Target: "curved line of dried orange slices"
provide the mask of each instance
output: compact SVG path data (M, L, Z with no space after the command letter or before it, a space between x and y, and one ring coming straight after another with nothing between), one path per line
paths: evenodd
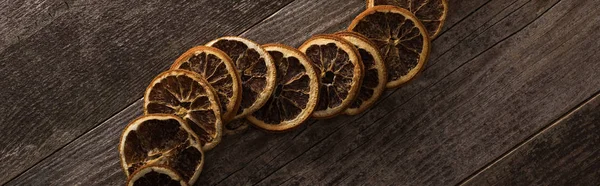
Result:
M279 44L260 45L250 40L236 36L222 37L209 42L204 46L197 46L182 54L172 65L171 69L156 76L147 88L144 97L144 116L132 121L124 130L118 147L123 170L128 177L128 185L167 185L194 185L204 164L204 152L214 148L220 141L223 134L240 134L248 128L248 123L267 131L281 132L300 127L308 118L327 119L341 114L354 115L359 114L370 108L381 96L385 88L396 88L413 79L423 69L429 55L431 40L439 35L447 15L448 5L447 0L367 0L367 9L354 19L347 30L333 34L325 34L313 36L297 49Z

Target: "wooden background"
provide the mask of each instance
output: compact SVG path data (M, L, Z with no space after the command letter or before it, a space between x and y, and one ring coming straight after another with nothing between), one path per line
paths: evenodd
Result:
M227 137L216 149L207 153L205 167L197 185L358 185L362 184L379 185L600 185L600 41L600 0L450 0L449 16L442 34L435 40L427 68L416 80L399 89L387 92L374 108L358 116L308 122L305 126L286 134L270 134L252 129L241 135ZM126 179L119 166L117 146L120 133L127 123L141 114L143 90L153 77L168 67L172 61L187 49L224 35L240 35L263 43L276 42L297 46L313 34L330 33L344 29L356 15L365 9L363 0L241 0L231 1L211 0L174 2L155 0L132 2L69 0L0 0L0 101L0 185L122 185Z

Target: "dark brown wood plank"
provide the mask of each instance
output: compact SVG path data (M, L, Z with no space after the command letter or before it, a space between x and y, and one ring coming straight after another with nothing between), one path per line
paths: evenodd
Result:
M109 185L120 183L125 180L118 163L118 153L116 149L119 133L130 120L140 114L141 101L137 101L125 110L46 159L8 184L15 185L42 183L93 184ZM251 175L252 168L246 165L254 166L269 160L281 153L298 153L311 147L316 143L322 140L337 127L346 122L341 120L330 125L326 125L320 122L308 128L304 128L285 134L269 134L256 130L251 130L244 134L226 138L223 143L214 150L207 154L205 168L201 180L201 184L215 184L226 178L239 178L239 182L257 182L272 171L267 169L261 170ZM255 39L261 42L280 42L292 45L297 45L310 36L302 32L320 33L333 32L346 26L352 18L364 8L362 1L318 1L298 0L244 34L244 36ZM466 24L463 19L488 1L464 1L453 6L454 16L449 18L448 27L459 25L461 30L471 30L486 22L470 17L466 19L470 24ZM493 18L495 11L489 6L481 10L490 13L486 14L476 13L483 20ZM242 171L245 177L234 175L237 169ZM298 32L294 31L305 27L313 28ZM502 7L503 2L489 5ZM286 163L283 161L278 161L274 166ZM295 12L307 12L300 16ZM91 172L90 167L99 167ZM468 35L455 34L464 38ZM297 147L288 149L289 145ZM256 158L260 158L260 162L256 162ZM304 18L308 22L301 22ZM352 117L346 119L356 119ZM448 31L452 33L457 31Z
M600 111L600 95L599 93L568 114L530 138L525 142L509 152L465 182L463 185L579 185L600 185Z
M183 2L147 1L115 3L111 1L89 2L80 1L72 2L73 6L52 15L57 16L50 21L38 21L43 14L21 15L15 12L28 8L44 10L52 9L44 6L60 6L56 1L26 2L22 4L5 1L1 7L10 7L1 23L9 27L17 22L26 22L24 27L19 26L8 29L18 35L30 35L16 41L9 32L2 36L10 38L0 53L0 74L4 74L0 84L3 88L0 97L5 102L0 107L0 168L0 185L9 180L140 98L145 87L154 76L167 68L176 57L187 49L223 35L237 35L278 10L293 0L280 1L262 0L226 1L208 0ZM36 21L44 23L31 30L26 26Z
M9 46L26 39L39 31L51 23L57 18L61 18L62 15L68 12L72 8L79 8L83 6L94 9L103 9L100 7L109 6L114 6L118 4L123 5L128 5L131 3L125 2L120 2L116 3L112 1L106 0L91 1L85 0L21 0L19 1L3 0L0 3L0 31L0 53Z
M124 185L126 178L120 167L119 156L117 146L122 130L124 126L104 125L100 125L60 150L12 181L7 183L7 185ZM104 123L120 123L123 121L130 121L142 115L140 107L142 102L138 101L139 104L133 104L109 119ZM37 172L37 174L30 174L33 172Z
M54 18L58 17L68 11L69 7L69 4L73 4L73 0L64 1L52 0L45 1L33 0L12 1L8 0L0 1L0 19L0 52L7 48L8 46L25 39L41 29L43 27L49 24Z
M589 35L593 37L599 34L594 31L600 27L597 15L589 15L599 6L597 1L562 1L555 5L556 1L529 1L497 24L473 40L481 44L509 32L508 36L479 55L475 56L441 81L404 104L389 99L377 106L372 112L385 105L396 109L388 109L390 114L373 123L357 121L346 125L326 140L279 169L263 181L264 185L282 183L288 184L337 183L341 185L366 182L373 184L393 183L399 185L448 185L455 184L531 135L600 89L600 82L597 78L600 68L597 42L588 40ZM440 61L430 69L451 64L451 61Z

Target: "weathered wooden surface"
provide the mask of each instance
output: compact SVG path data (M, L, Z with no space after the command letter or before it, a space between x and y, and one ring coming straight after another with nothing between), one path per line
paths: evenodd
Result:
M354 184L363 183L405 185L444 185L460 183L540 130L592 95L600 89L600 69L598 49L600 44L587 37L596 38L600 16L592 14L600 3L593 0L573 1L512 0L451 1L450 17L442 35L433 42L433 49L428 67L418 79L395 91L388 92L374 108L362 115L351 117L340 117L324 121L312 121L306 126L286 134L268 134L254 129L242 135L228 137L212 151L207 152L206 164L198 185L277 184ZM140 114L141 101L135 103L34 166L7 184L14 185L51 183L55 184L108 185L121 184L125 179L119 168L116 147L120 130L133 118ZM318 1L296 0L246 32L242 35L261 42L280 42L295 46L314 33L333 32L344 28L354 16L364 8L363 1Z
M600 181L600 94L597 94L590 100L533 137L483 170L463 184L476 186L487 185L597 185Z
M0 168L0 184L9 180L140 98L145 87L156 74L167 68L174 59L188 48L204 43L223 34L237 35L278 10L291 1L252 0L223 2L213 0L182 2L146 1L115 3L111 1L16 1L2 1L0 27L2 34L0 48L0 72L3 76L0 84L3 88L0 97L3 102L0 106Z

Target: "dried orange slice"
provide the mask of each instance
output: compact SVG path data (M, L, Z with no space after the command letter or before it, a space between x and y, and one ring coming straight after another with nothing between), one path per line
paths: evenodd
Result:
M427 60L430 49L430 40L424 27L415 16L407 10L393 6L376 6L366 10L360 14L354 19L349 27L349 31L357 32L365 36L375 43L385 61L388 72L388 78L387 88L396 88L414 78L423 68L424 64Z
M355 115L360 113L372 106L377 101L384 91L387 80L387 71L382 57L375 45L367 38L355 32L339 32L334 35L339 36L350 42L357 48L361 57L361 60L364 66L364 76L360 90L357 98L345 112L345 114L351 115Z
M434 39L440 34L446 18L448 10L448 5L447 0L367 0L367 7L370 8L375 6L384 5L391 5L400 7L408 10L412 13L421 21L428 32L430 39Z
M210 84L214 89L218 96L221 107L222 118L224 122L231 121L236 114L240 104L242 95L241 82L236 69L228 55L216 48L204 46L198 46L189 50L179 57L171 67L171 69L182 69L195 72L203 76Z
M238 71L242 82L242 102L237 114L233 119L238 119L243 118L259 109L265 104L272 93L275 87L276 70L271 56L258 44L245 38L231 36L219 38L208 43L207 46L211 46L220 49L230 56Z
M156 113L173 114L183 118L190 126L200 139L200 143L203 151L207 151L211 149L220 142L222 134L222 123L219 102L215 92L208 82L198 74L187 70L169 70L158 75L150 84L146 90L144 98L144 110L145 114L152 114Z
M139 118L131 122L124 130L120 140L119 149L122 168L127 176L131 175L142 167L148 165L161 165L170 167L179 174L183 180L189 183L194 183L200 174L204 161L204 156L198 138L189 126L180 118L173 115L161 114L151 114Z
M141 168L130 176L127 183L128 186L188 186L189 184L185 181L183 179L176 171L168 167L164 166L146 166Z
M316 118L330 118L344 112L352 103L357 96L360 88L364 69L357 49L352 44L340 37L333 35L317 35L306 41L299 49L302 52L309 58L316 68L317 73L319 77L321 86L320 87L319 99L317 107L312 116Z
M263 46L268 53L273 57L277 69L276 88L265 105L258 110L247 117L248 120L258 127L265 130L278 132L292 129L303 123L313 112L316 106L318 100L319 86L319 79L316 72L309 59L302 53L296 49L291 47L279 44L268 44Z
M245 118L241 118L243 119L234 120L226 124L223 128L224 135L235 135L240 134L246 132L249 128L250 122Z

